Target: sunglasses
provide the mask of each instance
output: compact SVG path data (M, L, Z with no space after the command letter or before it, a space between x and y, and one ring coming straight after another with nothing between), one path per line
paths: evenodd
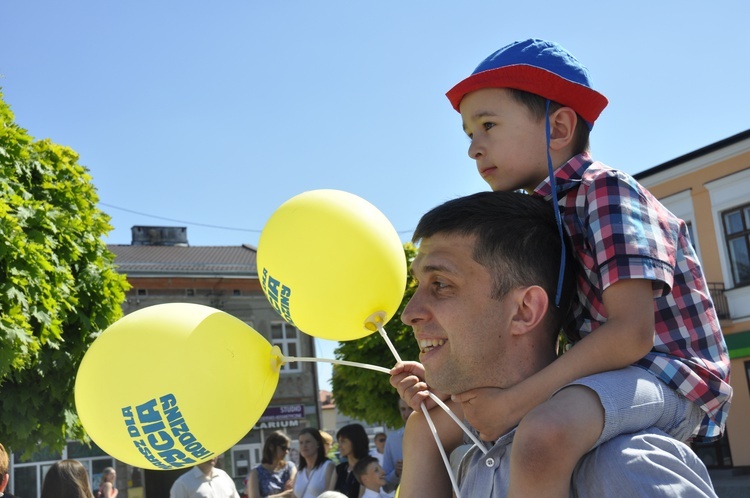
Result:
M375 442L384 442L387 440L384 438L380 438L375 440L377 441Z

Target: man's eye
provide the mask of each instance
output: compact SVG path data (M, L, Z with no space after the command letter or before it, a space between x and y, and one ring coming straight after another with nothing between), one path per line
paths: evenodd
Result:
M484 123L483 126L486 131L494 127L495 125L494 123L488 122L486 123Z

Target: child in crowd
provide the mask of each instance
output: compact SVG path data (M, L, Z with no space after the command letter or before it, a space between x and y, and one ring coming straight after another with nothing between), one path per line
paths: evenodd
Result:
M386 483L385 472L379 463L376 457L370 456L366 456L355 465L352 471L359 482L365 489L364 494L359 498L391 498L395 495L391 493L386 493L383 489Z
M476 161L478 172L493 190L524 190L556 204L558 229L572 251L576 269L577 295L565 332L573 347L549 366L510 389L483 388L452 395L468 421L484 440L494 440L515 428L508 496L568 496L572 471L583 454L617 435L656 427L683 441L694 437L709 440L721 437L730 403L729 358L718 319L685 223L673 215L632 177L593 160L589 152L589 133L608 100L592 88L588 70L559 44L531 38L505 46L487 57L472 74L446 93L452 105L461 114L464 130L470 139L469 156ZM411 382L420 385L419 369L397 366L391 373L402 378L405 372L416 373ZM414 409L428 397L425 390L407 400ZM493 410L474 410L473 405L486 406L489 401ZM557 296L547 296L556 305Z

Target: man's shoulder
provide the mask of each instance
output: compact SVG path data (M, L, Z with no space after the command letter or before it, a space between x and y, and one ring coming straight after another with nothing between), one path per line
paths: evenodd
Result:
M575 495L582 498L616 496L671 496L690 497L716 497L705 465L687 445L654 428L633 434L620 435L595 448L581 460L574 474L572 482ZM656 490L662 490L663 494L658 494Z

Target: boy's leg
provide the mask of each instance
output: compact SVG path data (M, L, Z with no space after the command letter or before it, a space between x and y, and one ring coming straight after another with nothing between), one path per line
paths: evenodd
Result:
M538 496L568 498L570 490L571 475L580 458L591 450L601 435L604 424L604 410L598 395L586 386L573 385L564 388L547 401L538 406L523 418L517 429L511 450L510 483L507 497L511 498Z

